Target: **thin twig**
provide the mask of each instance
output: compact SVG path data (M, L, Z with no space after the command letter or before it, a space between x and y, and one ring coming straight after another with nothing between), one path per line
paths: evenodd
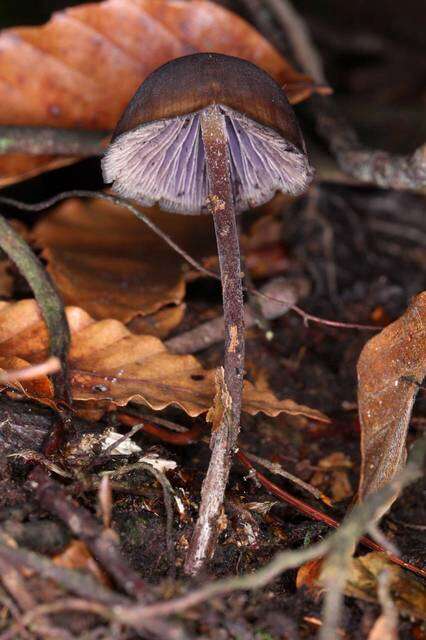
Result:
M321 500L330 506L331 504L331 500L315 487L305 482L296 476L285 470L279 463L275 463L251 453L246 452L246 455L249 459L268 469L271 473L285 478L303 489L318 499Z
M27 549L10 547L10 538L0 531L0 557L19 569L23 567L30 568L42 577L53 581L70 592L82 598L95 600L100 603L110 606L120 603L130 603L129 599L105 587L91 575L83 573L77 570L66 569L56 564L51 560L34 552Z
M385 188L404 189L424 189L426 185L426 144L424 144L408 156L395 155L381 150L370 149L362 144L355 131L340 113L332 97L324 95L312 96L310 103L318 132L324 139L344 172L362 182L372 183ZM285 40L289 42L295 58L303 72L309 75L319 84L327 84L320 55L311 39L306 23L295 10L289 0L264 0L274 15L282 30Z
M39 305L49 333L49 339L50 353L61 361L61 371L53 376L56 400L69 404L71 400L67 368L67 358L70 342L70 334L67 320L62 300L52 280L39 260L25 241L4 218L0 215L0 246L10 259L17 267L30 286Z
M64 155L85 157L103 155L111 133L107 131L92 131L80 129L70 129L51 127L21 126L8 126L2 125L0 129L0 155L14 153L23 153L31 155Z
M173 528L173 509L171 496L174 495L174 491L169 481L164 473L156 466L143 461L139 461L110 471L103 472L102 476L115 477L120 476L128 473L132 471L136 471L143 469L154 476L161 486L163 492L163 496L166 514L166 545L169 558L169 572L171 577L175 578L176 568L176 559L174 543Z
M41 211L69 198L91 198L100 199L128 209L189 264L199 272L206 276L220 281L219 274L205 267L191 256L182 248L164 231L159 227L146 215L126 198L97 191L79 190L72 190L60 193L44 201L32 204L24 203L15 199L0 197L0 202L24 211ZM337 328L367 331L378 331L383 327L356 323L347 323L323 318L307 312L287 299L280 299L247 286L242 289L263 298L283 305L290 304L289 308L300 316L307 326L310 322Z
M61 364L59 360L56 356L50 356L48 359L41 363L19 369L9 370L0 373L0 384L7 384L13 382L17 382L26 381L55 373L60 370Z
M102 566L115 580L125 592L132 596L139 597L145 590L144 582L128 565L122 555L116 534L111 529L103 529L90 512L77 503L69 496L61 485L49 477L40 467L36 467L29 476L36 497L44 508L62 520L76 536L85 542L97 560Z
M168 350L177 354L195 353L223 340L224 336L224 324L223 315L201 324L190 330L169 339L164 343ZM261 301L261 311L264 318L271 320L285 315L296 301L299 294L306 287L306 281L294 280L282 278L274 278L260 289L260 293L271 295L275 298L280 298L283 293L288 301L283 305L268 298ZM249 306L245 304L245 329L257 325L257 316Z

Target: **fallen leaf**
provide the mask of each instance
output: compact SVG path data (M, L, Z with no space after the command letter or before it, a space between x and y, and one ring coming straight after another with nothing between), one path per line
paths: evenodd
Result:
M161 341L153 336L132 334L121 322L114 320L96 321L80 308L70 307L66 310L72 336L69 364L73 397L75 401L95 401L97 407L105 409L110 406L124 406L130 401L147 405L154 410L159 410L171 405L177 406L193 417L209 411L215 394L215 370L205 370L194 356L186 355L174 355L169 353ZM16 362L10 367L10 358L21 358L22 366L39 362L46 358L48 341L47 333L37 304L32 300L0 304L0 368L18 368ZM288 399L280 400L268 389L263 386L259 389L247 380L244 385L243 410L252 415L261 412L273 417L283 412L293 415L303 415L311 419L328 422L328 418L320 412ZM26 390L26 382L21 382L19 388ZM51 393L45 400L52 400ZM35 396L40 401L45 397Z
M319 470L314 473L309 482L314 486L322 488L323 490L327 490L331 493L334 500L338 502L347 498L353 494L352 487L346 469L353 467L353 464L349 457L342 452L333 452L333 453L321 459L318 463Z
M315 89L310 79L294 70L280 54L251 26L240 17L214 3L201 0L189 2L177 0L108 0L74 7L53 15L47 25L6 29L0 35L0 49L2 64L2 75L0 83L0 125L36 125L93 129L112 129L128 101L144 78L157 67L174 58L199 51L224 53L248 59L266 70L281 84L285 86L290 98L296 102L308 97ZM37 157L15 154L0 157L0 184L5 185L73 161L73 159L44 156Z
M389 586L390 594L399 612L404 615L421 619L426 619L426 589L421 581L393 563L385 553L373 552L360 557L352 559L350 572L345 590L346 595L372 602L377 602L377 581L380 573L385 570L389 572Z
M321 591L318 581L321 571L323 560L322 558L318 559L312 560L301 565L297 572L296 581L297 590L303 587L310 591L313 596L318 595Z
M130 331L135 334L147 334L155 336L162 339L167 337L173 329L179 326L183 319L185 314L186 305L184 303L166 307L153 314L142 317L138 315L130 322L127 325Z
M359 494L361 500L371 493L377 491L390 481L398 472L405 461L406 453L405 442L413 405L419 387L426 373L426 291L416 296L402 316L368 341L361 353L358 363L358 400L361 429L361 448L362 458Z
M147 316L168 305L179 305L185 296L185 286L183 269L186 264L181 257L130 212L109 202L97 200L92 201L73 199L63 203L34 227L34 238L48 264L48 269L61 293L66 304L80 306L96 319L115 318L127 323L137 316ZM196 216L193 220L185 216L173 216L154 208L149 211L149 217L170 234L175 240L195 257L201 258L204 250L208 253L215 250L214 234L210 217Z
M91 573L100 583L107 587L111 587L111 582L108 577L93 557L85 543L79 540L72 540L68 546L60 553L53 557L53 563L58 566L68 569L77 570L84 570Z
M370 602L378 602L377 592L379 575L386 571L389 575L389 586L390 594L399 612L404 615L421 619L426 618L426 590L423 582L391 561L384 552L372 552L365 555L351 559L346 585L344 591L345 595ZM320 594L325 590L321 583L321 572L323 565L323 559L317 559L303 564L298 571L296 582L298 588L307 587L313 595Z

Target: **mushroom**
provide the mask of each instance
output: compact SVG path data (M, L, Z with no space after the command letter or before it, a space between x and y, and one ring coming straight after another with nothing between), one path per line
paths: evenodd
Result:
M186 565L188 573L195 573L213 553L217 535L216 527L239 430L244 362L243 296L236 214L267 202L278 190L298 196L306 189L312 177L303 139L291 107L282 89L269 75L250 62L223 54L200 53L179 58L167 63L152 73L141 85L123 113L102 162L104 179L117 194L134 199L143 205L157 204L167 211L188 214L204 212L213 214L221 274L225 328L224 383L230 402L228 421L224 420L212 441L212 458L203 486L201 506Z

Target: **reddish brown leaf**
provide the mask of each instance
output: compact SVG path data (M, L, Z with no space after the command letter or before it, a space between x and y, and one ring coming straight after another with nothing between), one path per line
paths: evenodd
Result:
M426 603L426 590L421 581L393 563L384 552L372 552L360 557L352 558L350 563L346 586L344 591L345 595L370 602L377 602L377 594L378 578L385 569L389 574L389 581L390 593L399 612L404 615L421 619L425 619ZM296 582L298 588L305 587L314 595L319 594L323 591L321 571L323 566L323 559L317 559L304 564L298 571Z
M49 270L67 304L80 306L97 319L116 318L126 323L138 316L147 316L170 304L179 304L183 299L185 292L183 272L183 259L169 247L130 212L108 202L69 200L61 205L36 226L34 234L37 243L43 250L43 256L47 261ZM195 257L202 257L203 251L215 251L214 236L209 216L175 216L151 208L149 215L161 228L165 229Z
M198 360L191 355L171 355L160 340L152 336L131 334L122 323L116 320L104 320L97 322L81 309L71 307L66 310L72 336L72 343L69 361L73 396L76 401L95 401L98 408L126 405L130 401L145 404L158 411L170 405L179 406L191 416L197 416L208 411L212 404L215 391L215 370L204 370ZM19 357L32 364L45 359L47 350L47 336L40 312L35 302L31 300L0 306L0 358ZM303 415L315 420L327 421L326 416L320 412L287 399L280 400L263 384L261 389L247 381L244 388L243 410L252 415L262 412L270 416L275 416L283 412L295 415ZM22 382L19 388L26 388Z
M360 499L379 489L393 478L404 462L406 454L405 445L407 431L413 405L419 386L426 373L426 291L414 298L404 315L388 326L378 335L369 340L362 351L358 363L358 397L361 432L362 461L359 494Z
M82 570L90 573L102 584L108 587L111 587L111 582L106 574L93 557L85 543L79 540L72 540L66 548L60 553L53 557L53 563L58 566L69 569L76 570Z
M214 3L198 0L190 2L179 0L107 0L101 3L77 6L53 15L48 23L40 27L24 27L5 30L0 34L1 69L0 88L0 124L15 125L45 125L94 129L113 129L120 114L138 86L153 69L176 57L200 51L215 51L245 58L261 66L286 88L290 98L296 102L309 96L314 89L311 81L294 70L270 44L243 19ZM13 155L0 158L0 184L6 184L38 173L69 160Z

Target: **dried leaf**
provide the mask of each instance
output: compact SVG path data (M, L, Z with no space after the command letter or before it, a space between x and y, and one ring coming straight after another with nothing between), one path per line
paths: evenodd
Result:
M48 264L48 269L67 304L81 307L97 319L115 318L127 323L137 316L145 316L154 313L166 305L182 303L185 292L182 258L172 250L129 211L105 201L81 201L76 199L64 202L36 226L34 236ZM210 219L201 216L191 220L183 215L178 217L152 209L148 215L195 257L202 257L203 250L214 251L214 236Z
M390 594L399 612L404 615L424 619L426 615L426 590L423 583L417 578L392 562L385 553L377 552L372 552L362 556L351 559L350 567L344 593L348 596L371 602L377 602L378 578L384 571L388 572ZM298 571L296 582L298 588L307 587L313 595L320 594L325 590L321 583L321 572L323 565L323 559L318 559L303 564Z
M370 493L377 491L391 480L399 470L406 457L405 442L412 409L418 389L426 373L426 291L414 298L404 315L388 326L378 335L369 340L362 351L358 363L358 398L361 427L361 440L362 460L359 493L360 500Z
M331 492L334 501L340 501L350 497L353 493L352 487L346 469L354 466L349 457L342 452L336 451L321 459L318 463L319 468L314 474L310 480L311 484L324 490Z
M373 602L377 601L377 581L380 574L385 570L389 572L389 585L390 593L399 612L404 615L422 619L426 619L426 590L422 582L390 561L385 553L374 552L352 559L351 569L345 591L346 595Z
M246 58L268 71L280 84L285 85L290 98L296 102L309 96L314 89L311 81L293 69L265 39L241 18L216 4L200 0L189 2L177 0L108 0L104 2L77 6L53 15L48 23L40 27L23 27L4 30L0 35L2 74L0 86L0 124L76 127L91 129L112 129L121 113L138 86L151 71L173 58L200 51L214 51ZM10 155L0 158L0 184L5 185L71 161L67 158L31 157L23 155Z
M84 570L91 573L100 583L108 587L111 587L111 582L108 577L93 557L85 543L79 540L72 540L68 546L60 553L53 557L53 563L58 566L68 569L77 570Z
M191 416L196 416L208 411L212 404L215 393L215 370L204 370L194 356L170 354L160 340L152 336L131 334L123 324L116 320L94 321L84 310L69 306L67 313L72 339L69 361L73 398L77 401L96 401L96 407L123 406L130 401L145 404L158 411L170 405L179 406ZM21 358L25 365L43 360L47 351L47 334L38 307L32 299L15 303L0 305L0 366L4 367L4 359ZM262 412L270 416L276 416L283 412L293 415L302 415L315 420L328 421L327 417L319 411L296 403L289 399L280 400L269 390L246 381L243 398L243 410L252 415ZM21 383L20 388L26 389L26 383Z

